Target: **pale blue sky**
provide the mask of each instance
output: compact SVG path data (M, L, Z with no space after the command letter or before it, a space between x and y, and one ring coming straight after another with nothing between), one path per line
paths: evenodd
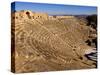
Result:
M12 10L20 11L21 10L31 10L35 12L44 12L49 14L50 15L86 15L97 14L97 7L89 6L83 6L69 5L54 4L37 3L25 2L15 2L15 9L14 7L14 3L12 3Z

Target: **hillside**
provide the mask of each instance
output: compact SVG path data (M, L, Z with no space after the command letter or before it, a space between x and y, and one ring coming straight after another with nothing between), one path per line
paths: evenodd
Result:
M55 18L55 17L52 16L52 20L51 17L46 13L40 13L32 12L28 10L23 10L25 11L20 11L13 13L12 14L12 60L12 65L16 65L11 68L16 68L12 71L18 72L16 73L23 72L33 72L50 71L67 70L78 69L95 68L96 66L96 62L88 59L85 55L92 52L96 52L94 43L90 43L93 45L89 46L88 44L88 40L91 40L96 38L97 37L96 32L96 30L86 25L86 22L82 21L77 18L73 16L65 16L60 18L59 16Z

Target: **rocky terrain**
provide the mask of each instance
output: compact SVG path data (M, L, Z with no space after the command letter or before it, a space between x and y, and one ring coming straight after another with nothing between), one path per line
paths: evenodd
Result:
M97 39L97 34L96 30L91 27L86 25L86 21L83 20L83 21L79 19L74 16L61 16L53 17L55 16L50 16L46 13L39 13L33 12L29 10L24 10L22 11L12 12L12 22L11 26L12 34L12 56L12 72L20 73L25 72L34 72L53 71L65 70L80 69L88 69L95 68L98 66L96 65L97 59L95 54L96 50L96 46L92 39ZM90 56L87 55L90 54ZM94 52L94 56L93 54Z

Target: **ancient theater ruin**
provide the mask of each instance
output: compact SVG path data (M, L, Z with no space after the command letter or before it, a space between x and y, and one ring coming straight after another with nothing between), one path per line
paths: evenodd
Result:
M12 12L12 65L16 64L11 68L15 67L14 71L18 73L21 72L34 72L49 71L68 70L77 69L96 68L96 61L88 59L86 56L86 54L90 53L94 51L94 52L96 51L95 44L90 42L92 40L98 37L97 36L96 30L91 27L86 25L86 22L79 19L74 16L53 16L49 15L46 13L41 13L28 10L24 10L20 11ZM91 45L88 44L91 43Z

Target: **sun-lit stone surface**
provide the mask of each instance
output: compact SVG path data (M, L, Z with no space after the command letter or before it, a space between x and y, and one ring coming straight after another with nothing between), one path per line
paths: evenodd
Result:
M32 72L51 71L65 70L80 69L93 68L97 67L93 64L96 62L87 59L84 55L87 53L92 52L93 48L93 47L87 45L85 41L91 38L87 37L91 34L92 39L94 38L98 35L90 33L91 30L95 32L97 32L88 26L87 27L84 21L79 22L81 21L80 20L73 16L57 16L56 18L52 16L50 16L46 13L41 13L33 12L29 10L22 10L24 11L20 11L13 13L12 14L12 47L12 60L13 58L12 64L14 68L14 71L18 73L21 72Z

